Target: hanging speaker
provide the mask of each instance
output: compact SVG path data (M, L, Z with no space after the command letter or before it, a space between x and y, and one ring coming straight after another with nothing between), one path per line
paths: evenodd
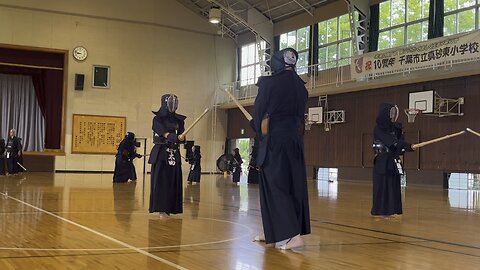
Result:
M84 83L85 75L83 74L75 74L75 90L80 90L80 91L84 89Z

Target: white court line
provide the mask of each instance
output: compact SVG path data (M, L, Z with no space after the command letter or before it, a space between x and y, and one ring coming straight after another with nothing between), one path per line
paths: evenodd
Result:
M54 214L41 208L35 206L10 196L2 192L0 192L5 197L23 204L37 210L46 214L57 218L65 222L81 228L111 241L149 257L156 260L180 270L188 270L188 269L159 257L143 250L109 236L94 230L90 228L70 220Z
M171 248L180 248L201 246L208 245L219 244L234 241L243 238L252 234L252 229L245 225L238 223L230 221L218 219L208 218L198 218L201 219L210 220L227 223L243 227L249 231L246 234L238 237L215 241L205 242L201 243L187 244L166 246L144 247L138 247L138 249L145 250L149 250L153 251ZM124 251L130 248L99 248L95 249L89 248L77 248L79 249L73 248L68 249L60 248L29 248L7 247L0 247L0 250L7 250L30 251L64 251L68 252L87 251ZM67 211L63 213L68 213Z

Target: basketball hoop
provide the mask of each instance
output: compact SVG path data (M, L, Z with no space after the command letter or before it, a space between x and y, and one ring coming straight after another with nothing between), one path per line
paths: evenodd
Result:
M305 130L308 131L311 129L311 124L312 126L313 122L307 121L305 121Z
M310 120L309 117L309 115L307 114L304 115L305 130L308 131L311 129L312 124L316 123L315 122Z
M422 110L411 108L404 110L406 115L407 115L408 119L408 123L412 123L414 122L417 115L418 114L422 112Z

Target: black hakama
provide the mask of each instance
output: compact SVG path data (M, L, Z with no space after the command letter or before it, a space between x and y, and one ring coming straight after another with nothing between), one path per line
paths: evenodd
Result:
M234 166L233 172L232 176L233 174L232 180L235 184L236 183L240 182L241 174L242 169L241 168L240 166Z
M16 137L8 137L7 143L6 146L6 162L7 170L9 174L16 174L23 171L23 169L17 164L22 162L21 161L21 154L22 150L21 139L15 136Z
M259 92L255 102L253 126L260 141L257 159L257 165L260 169L260 200L262 219L266 243L280 242L298 235L310 234L310 223L303 140L304 114L308 94L303 82L294 71L283 71L272 77L266 77L259 80ZM269 118L268 130L267 134L261 135L261 123L265 116Z
M133 133L129 132L119 145L115 161L115 166L113 178L113 183L123 183L129 180L137 181L136 171L133 160L142 156L136 153L135 140L135 136Z
M232 172L233 170L233 175L232 179L233 183L237 183L240 182L241 173L242 171L241 164L243 164L243 160L241 157L239 153L235 153L234 156L233 167Z
M191 182L200 182L201 174L201 157L200 153L198 153L195 151L197 150L193 151L188 161L191 164L189 173L187 181Z
M406 151L413 151L410 144L405 142L401 126L399 123L393 123L390 119L390 109L395 106L391 104L381 104L379 114L376 119L377 124L374 130L374 144L381 146L375 147L376 155L374 159L373 178L373 200L371 214L377 216L388 216L396 214L402 214L401 185L400 173L395 162L396 159L399 160L401 155Z
M167 95L162 96L162 105L153 120L152 128L154 139L153 138L154 146L150 155L149 162L152 166L151 171L151 188L149 210L150 213L157 212L171 214L177 214L183 212L182 202L183 198L183 180L182 176L181 159L179 147L178 135L185 131L184 122L186 117L167 110ZM169 133L169 139L163 135Z
M250 184L258 184L259 182L259 172L257 168L252 166L250 166L249 169L247 182Z
M183 212L182 199L183 194L182 175L182 171L180 161L174 166L169 165L167 161L163 161L152 164L152 175L150 199L149 213L162 212L169 214L178 214Z
M250 184L258 184L259 182L259 173L258 168L256 162L256 158L258 151L258 142L255 140L253 145L251 154L250 156L249 169L247 182Z
M115 162L115 166L113 178L113 182L116 183L122 183L126 182L130 180L136 181L137 179L136 170L132 160L126 160L121 156L117 156Z
M1 156L0 157L0 175L4 175L6 174L5 167L5 159L3 155Z
M5 152L6 148L4 139L0 139L0 175L5 175L6 172L5 171L6 160L5 159Z

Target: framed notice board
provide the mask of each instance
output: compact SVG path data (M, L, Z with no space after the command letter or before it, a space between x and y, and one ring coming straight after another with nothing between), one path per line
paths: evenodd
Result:
M72 153L97 154L116 154L118 146L126 133L126 117L92 115L87 115L73 114L72 149Z

